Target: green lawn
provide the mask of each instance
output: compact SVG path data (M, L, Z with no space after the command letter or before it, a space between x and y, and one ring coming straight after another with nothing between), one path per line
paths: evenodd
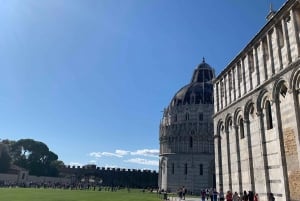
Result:
M48 189L19 188L18 188L0 188L0 201L158 201L162 200L155 194L157 193L143 192L141 190L131 189L129 193L127 190L119 190L115 192L105 191L96 191L74 190Z

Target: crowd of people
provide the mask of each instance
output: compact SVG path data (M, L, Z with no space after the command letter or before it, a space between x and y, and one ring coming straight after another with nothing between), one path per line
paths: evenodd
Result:
M221 190L219 191L221 192L217 192L216 189L210 188L212 189L202 189L200 195L201 201L227 201L259 201L259 196L258 194L251 191L245 191L239 194L240 193L234 192L234 193L229 190L225 193ZM180 200L185 200L185 196L187 192L187 190L184 186L179 188L178 187L177 193ZM268 201L275 201L275 198L273 193L269 193L268 196Z

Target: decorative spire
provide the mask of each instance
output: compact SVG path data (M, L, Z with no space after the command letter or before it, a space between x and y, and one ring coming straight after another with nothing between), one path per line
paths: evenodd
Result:
M270 14L272 12L274 12L273 7L273 5L271 1L270 4L270 12L269 10Z
M203 56L203 63L205 63L205 58Z
M266 18L268 21L273 18L273 17L276 13L276 11L274 11L273 7L272 2L270 2L270 6L269 9L270 7L269 13Z

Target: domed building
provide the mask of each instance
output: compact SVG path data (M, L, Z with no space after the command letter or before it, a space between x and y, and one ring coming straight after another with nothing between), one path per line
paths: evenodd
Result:
M214 186L214 155L213 124L213 86L212 81L215 76L214 69L207 64L204 59L202 63L198 65L194 72L190 83L179 90L172 99L168 107L164 109L163 116L160 125L159 137L160 145L159 178L159 188L171 192L176 192L180 187L184 186L189 193L199 194L202 189L210 188Z

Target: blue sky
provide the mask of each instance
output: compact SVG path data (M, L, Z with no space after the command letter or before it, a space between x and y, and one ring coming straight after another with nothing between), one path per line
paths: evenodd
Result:
M236 56L265 24L271 1L275 10L283 6L284 0L221 0L217 1L207 0L0 0L0 139L8 139L15 140L29 138L44 142L67 165L83 165L93 163L100 167L117 167L133 169L143 169L158 170L159 130L159 123L162 116L162 110L167 107L174 94L183 86L189 83L194 69L204 56L207 63L214 67L217 74Z

